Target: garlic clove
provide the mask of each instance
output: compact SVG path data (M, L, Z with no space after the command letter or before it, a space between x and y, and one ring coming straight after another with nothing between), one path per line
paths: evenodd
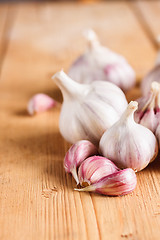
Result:
M41 93L34 95L29 101L27 108L28 113L31 115L35 114L33 113L38 113L46 111L52 108L56 105L56 101L50 97L45 94Z
M122 170L114 173L103 178L97 182L91 185L84 188L78 189L74 189L81 192L82 191L86 191L99 193L100 194L114 196L125 195L131 192L135 189L137 182L136 174L135 173L131 168L127 168L127 169Z
M135 101L131 101L125 111L117 122L110 128L104 133L100 141L99 148L102 155L108 158L115 163L118 167L123 168L131 168L135 171L140 171L148 165L150 161L153 161L156 157L158 152L158 148L157 141L154 135L150 130L145 127L141 125L136 123L133 116L138 107L138 103Z
M96 81L90 84L81 84L74 81L69 77L62 71L55 74L52 78L62 91L63 97L63 102L61 110L59 127L62 135L68 142L74 143L80 140L86 139L92 142L93 144L98 145L100 139L104 131L107 129L117 121L125 109L127 105L127 101L124 94L120 88L113 84L108 82L100 81ZM71 126L67 128L66 126Z
M154 133L160 121L160 83L156 82L152 82L150 92L145 97L143 96L137 100L139 104L139 106L135 113L134 117L136 122L148 128Z
M90 142L86 140L83 140L79 141L73 145L71 147L66 154L64 160L64 165L65 171L72 174L74 178L77 183L77 185L79 184L79 180L77 174L77 169L82 162L87 158L92 155L94 155L98 153L98 149Z
M87 51L76 60L71 67L69 71L69 76L76 81L82 83L91 83L98 80L107 81L111 82L115 84L125 91L131 88L135 83L135 72L125 59L125 58L113 52L105 47L101 46L97 37L97 36L93 30L89 30L84 33L88 41L88 46Z
M106 176L118 171L119 170L117 166L112 162L108 159L101 156L91 156L81 163L81 164L78 170L78 178L81 186L87 186L91 184L93 184L101 179Z

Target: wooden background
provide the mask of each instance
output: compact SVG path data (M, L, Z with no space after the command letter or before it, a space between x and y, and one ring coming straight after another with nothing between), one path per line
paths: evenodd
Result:
M58 121L60 109L56 108L48 112L31 117L26 113L26 105L32 95L41 92L48 94L57 100L62 101L61 93L51 80L53 74L62 68L67 71L73 60L84 51L86 43L81 34L84 29L91 27L96 31L103 44L124 55L135 69L137 76L137 86L127 94L128 100L135 99L140 96L139 83L141 79L153 65L158 47L156 38L160 31L160 1L108 1L89 4L71 2L59 3L55 2L31 3L1 3L0 8L0 240L45 240L52 239L59 240L96 239L112 240L126 239L133 240L160 240L160 167L159 158L147 168L137 174L138 183L134 193L121 197L108 197L94 194L74 192L75 183L70 175L66 175L63 168L63 161L64 155L70 145L61 137L58 127Z

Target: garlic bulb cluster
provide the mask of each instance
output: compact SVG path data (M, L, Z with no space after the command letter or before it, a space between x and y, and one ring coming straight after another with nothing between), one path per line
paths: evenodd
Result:
M103 135L100 141L100 145L99 145L101 153L106 157L113 161L118 167L123 168L131 168L135 171L139 171L146 167L149 163L154 160L158 152L158 146L156 138L152 132L147 128L139 124L134 121L134 112L138 109L138 104L135 100L129 103L127 108L119 120L109 129Z
M59 127L62 135L68 142L75 143L80 140L90 140L93 144L98 145L100 139L105 130L112 126L116 122L127 107L127 101L124 94L120 88L113 84L108 82L100 81L95 81L90 84L81 84L74 81L69 77L62 71L55 74L52 78L62 91L63 97L63 102L61 110Z
M111 82L115 84L125 91L129 89L134 85L135 81L135 73L131 66L128 63L125 58L120 55L113 52L107 48L102 46L101 46L95 33L93 30L89 30L86 34L86 36L88 40L88 46L87 51L74 62L69 71L69 76L76 81L82 83L91 83L98 80L107 81Z
M71 147L66 154L64 160L64 167L66 172L72 174L78 186L79 183L79 180L77 174L77 169L82 162L87 158L90 156L94 155L98 153L98 149L90 142L86 140L82 140L80 141L79 141L73 145Z
M157 127L160 122L160 83L156 82L152 82L150 92L145 96L143 96L137 100L138 104L138 108L134 116L136 122L139 123L148 128L154 133L155 133Z
M108 159L104 157L100 156L92 156L83 161L79 168L78 173L78 177L80 185L84 187L95 183L102 179L104 177L114 173L120 170L115 164Z
M81 191L85 191L94 192L106 195L114 196L123 195L127 194L131 192L135 189L137 182L136 174L135 173L131 168L127 168L127 169L122 170L106 176L100 179L99 181L88 186L80 189L76 189L74 190Z
M46 111L52 108L56 105L56 101L50 97L45 94L41 93L34 95L29 101L27 108L28 113L31 115L35 114L33 113L38 113Z

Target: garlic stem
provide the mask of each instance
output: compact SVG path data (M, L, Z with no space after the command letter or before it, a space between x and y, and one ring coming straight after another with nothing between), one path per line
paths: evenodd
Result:
M94 48L100 45L98 38L95 32L91 29L86 29L88 30L84 31L84 35L88 42L89 49L90 48Z
M134 101L131 101L128 105L127 109L125 111L122 115L121 119L120 120L121 122L128 121L128 119L132 118L133 120L133 116L134 112L138 109L138 102Z
M67 96L76 96L80 94L80 95L85 93L87 89L87 84L86 86L76 82L70 78L67 74L65 74L63 70L62 70L58 72L52 76L52 78L61 90L64 98Z

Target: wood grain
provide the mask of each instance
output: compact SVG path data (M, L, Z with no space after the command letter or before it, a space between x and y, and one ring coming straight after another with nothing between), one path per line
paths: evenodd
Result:
M58 127L60 108L58 107L48 112L31 117L27 116L26 107L29 97L38 92L45 92L57 100L62 101L60 92L50 78L54 72L62 68L67 71L71 63L85 48L85 40L80 36L84 28L91 27L96 30L103 44L107 45L127 57L134 67L139 80L147 70L155 57L155 49L131 7L125 2L112 1L92 4L72 3L21 3L9 5L10 16L14 16L9 32L8 44L3 59L3 63L1 71L0 92L0 224L0 240L26 240L35 239L42 240L53 239L58 240L71 239L114 240L125 239L136 240L134 239L158 240L160 233L160 193L159 189L160 169L158 159L143 171L137 174L138 182L137 188L133 193L123 197L109 197L86 193L80 193L73 190L75 183L71 176L65 173L63 167L63 158L70 145L61 137ZM141 93L137 86L127 96L129 100L137 98ZM5 14L0 18L2 26L6 20ZM7 36L8 28L4 27L2 36ZM1 12L5 5L0 5Z

